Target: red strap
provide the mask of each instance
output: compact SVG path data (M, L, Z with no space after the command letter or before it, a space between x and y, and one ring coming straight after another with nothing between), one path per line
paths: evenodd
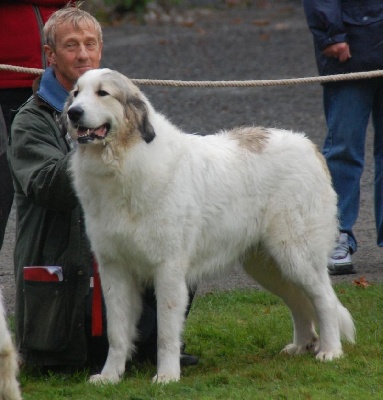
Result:
M102 304L101 287L100 276L98 270L98 264L95 258L93 256L93 288L92 311L92 336L102 336L103 327L102 318Z

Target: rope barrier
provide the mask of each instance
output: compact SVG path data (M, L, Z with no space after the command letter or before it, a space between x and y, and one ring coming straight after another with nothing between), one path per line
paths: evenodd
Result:
M140 85L168 86L177 87L217 87L221 88L228 87L252 87L275 86L316 83L326 83L339 81L363 79L369 79L383 76L383 70L376 70L372 71L322 76L299 78L293 78L274 80L247 80L239 81L235 80L231 81L193 81L171 80L134 79L131 79L135 84ZM4 64L0 64L0 70L6 70L16 72L28 73L36 75L40 75L45 71L42 69L28 68L8 65Z

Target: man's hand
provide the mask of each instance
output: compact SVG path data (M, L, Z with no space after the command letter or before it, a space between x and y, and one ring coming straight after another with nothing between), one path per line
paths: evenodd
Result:
M327 47L323 50L323 54L327 56L327 57L331 57L336 58L342 63L348 60L351 56L349 45L345 42L341 42L343 43L337 43L333 45L331 45Z

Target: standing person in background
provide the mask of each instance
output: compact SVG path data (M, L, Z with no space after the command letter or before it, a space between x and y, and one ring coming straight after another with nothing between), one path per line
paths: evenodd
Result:
M369 79L341 81L323 84L323 94L324 108L328 131L323 148L323 153L326 159L338 197L340 236L328 265L329 273L335 275L355 273L351 256L357 249L357 242L353 232L353 227L358 217L360 196L360 180L364 168L366 132L370 116L371 116L375 135L374 142L375 176L374 186L375 216L378 246L383 247L383 77ZM320 75L342 74L383 69L383 2L374 0L341 0L337 1L315 0L302 0L309 28L313 35L317 65Z
M52 13L65 5L69 1L55 0L26 1L8 0L0 0L0 64L42 69L47 66L43 49L42 30L44 24ZM15 110L32 95L32 83L35 78L34 75L4 70L0 70L0 251L2 246L8 217L12 206L14 191L6 156L7 134L10 135L11 115L11 110Z

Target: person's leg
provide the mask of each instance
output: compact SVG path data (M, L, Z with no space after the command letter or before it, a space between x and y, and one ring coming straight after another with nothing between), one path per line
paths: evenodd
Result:
M352 253L356 251L357 245L352 229L356 221L359 210L360 180L364 165L364 154L366 131L372 108L374 88L368 80L363 81L349 81L344 83L324 85L324 106L328 132L323 149L323 153L326 159L338 197L340 231L348 234L349 245Z
M383 247L383 79L376 79L376 86L377 88L375 96L372 114L372 118L374 129L374 160L375 170L374 193L375 216L377 235L377 242L378 246Z
M156 363L157 359L157 303L154 288L148 287L143 294L143 309L141 317L138 324L139 338L136 343L136 354L135 358L139 361L143 361L147 360ZM182 366L194 365L198 363L198 357L185 353L185 349L186 345L182 342L180 360ZM189 303L186 310L185 319L186 319L190 311L191 305L195 295L196 287L188 288Z

